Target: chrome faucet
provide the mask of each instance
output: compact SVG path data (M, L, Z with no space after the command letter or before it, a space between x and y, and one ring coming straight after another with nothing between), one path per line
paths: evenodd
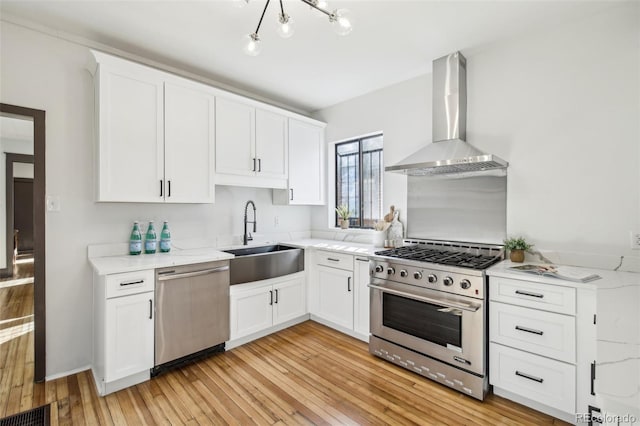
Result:
M243 245L247 245L249 240L250 241L254 240L250 233L247 232L247 224L252 222L253 226L253 232L256 233L256 208L254 203L252 200L248 200L245 206L244 213L244 226ZM253 221L248 221L247 212L248 208L251 203L253 210Z

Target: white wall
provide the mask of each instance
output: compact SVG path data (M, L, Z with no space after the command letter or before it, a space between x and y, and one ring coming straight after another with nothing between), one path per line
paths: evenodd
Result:
M533 241L539 250L594 253L601 257L611 256L605 264L615 266L620 255L640 255L629 248L629 230L640 230L640 100L639 3L614 3L604 13L557 27L480 47L459 46L468 61L468 141L481 149L495 154L509 161L507 230L509 235L524 235ZM313 116L329 123L326 132L329 142L379 130L384 130L385 164L392 165L428 142L431 137L431 75L426 75L363 96L317 112ZM406 194L405 177L386 172L384 186L384 205L394 204L402 209L402 218L406 220ZM326 208L313 208L312 226L316 229L326 228Z
M0 137L0 268L6 268L7 261L6 256L6 247L5 240L8 234L11 239L13 230L7 233L6 226L6 171L6 153L22 154L27 155L33 155L33 141L28 141L3 138ZM14 167L14 176L15 174L15 165Z
M53 375L89 365L91 360L92 292L92 272L87 260L87 244L127 242L133 220L169 220L174 240L241 235L244 203L249 199L255 200L258 211L258 232L263 233L308 231L310 227L310 211L308 207L271 206L271 191L217 186L215 205L98 204L93 202L92 170L93 86L90 74L84 68L89 58L88 48L3 22L1 26L0 102L46 110L46 190L48 195L59 196L61 203L61 212L47 212L46 229L47 376ZM273 225L277 214L279 226Z

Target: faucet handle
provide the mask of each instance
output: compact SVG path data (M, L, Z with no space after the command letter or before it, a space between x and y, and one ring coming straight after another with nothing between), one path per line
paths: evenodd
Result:
M247 236L247 241L253 241L253 238L251 233L249 232Z

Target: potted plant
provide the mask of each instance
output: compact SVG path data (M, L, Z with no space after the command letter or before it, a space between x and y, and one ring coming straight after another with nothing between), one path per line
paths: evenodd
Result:
M525 252L534 246L531 244L527 243L523 237L518 237L516 238L509 238L504 240L505 249L510 251L510 260L513 262L524 262Z
M349 208L346 204L342 204L335 208L337 214L340 220L340 227L343 229L347 229L349 226L349 218L351 214Z

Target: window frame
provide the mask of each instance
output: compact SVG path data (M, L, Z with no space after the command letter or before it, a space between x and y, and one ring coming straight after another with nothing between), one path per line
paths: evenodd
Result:
M333 214L333 226L337 228L340 227L337 213L334 208L338 206L338 192L339 172L338 161L339 157L338 152L338 147L347 144L358 143L358 151L357 155L358 159L358 212L359 226L349 224L349 229L366 230L373 230L373 227L367 227L363 226L363 213L364 209L363 186L363 167L364 161L363 142L367 140L379 137L383 137L383 146L379 149L367 151L369 153L382 152L382 160L380 163L381 170L380 187L380 193L383 194L384 174L384 141L383 132L380 131L339 141L333 143L333 183L332 187L333 191L333 201L334 205ZM382 209L380 213L382 216ZM381 216L378 220L382 219Z

